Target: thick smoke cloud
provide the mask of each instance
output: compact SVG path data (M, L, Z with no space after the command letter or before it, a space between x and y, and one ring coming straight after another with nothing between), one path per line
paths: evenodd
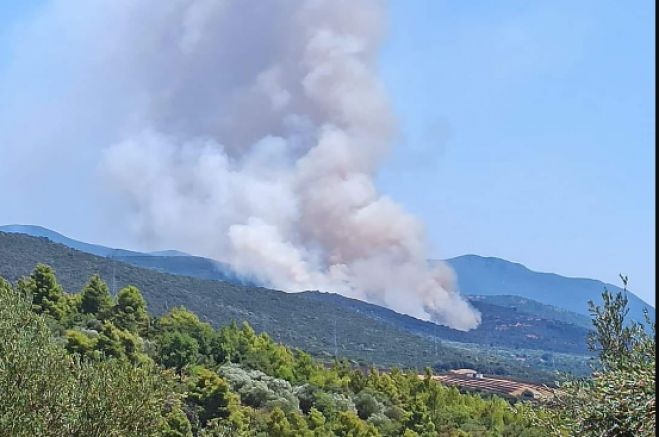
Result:
M98 149L99 168L119 196L138 236L224 261L238 273L266 285L289 291L316 289L336 292L387 306L397 311L464 330L476 327L481 317L454 289L452 273L447 266L427 267L423 226L417 220L376 189L373 177L391 142L395 124L387 98L377 78L376 60L384 29L383 3L373 0L268 0L206 0L146 1L110 0L97 2L54 2L41 19L65 28L79 54L71 73L83 79L75 85L74 112L97 114L92 117L105 132L86 146Z

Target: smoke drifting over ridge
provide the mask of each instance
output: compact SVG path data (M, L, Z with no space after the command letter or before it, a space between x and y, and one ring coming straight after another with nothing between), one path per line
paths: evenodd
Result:
M267 285L289 291L316 289L331 291L385 305L397 311L464 330L476 327L481 317L454 289L453 274L447 266L428 268L423 226L394 202L378 192L372 179L393 138L395 121L376 73L377 54L384 31L384 5L377 0L278 0L264 1L212 0L143 1L113 0L72 6L55 1L44 18L75 28L70 34L84 39L85 66L76 71L85 81L78 86L80 112L96 111L99 119L111 119L112 133L97 145L102 170L122 198L138 235L228 263L235 271ZM110 89L116 96L99 95L98 89Z

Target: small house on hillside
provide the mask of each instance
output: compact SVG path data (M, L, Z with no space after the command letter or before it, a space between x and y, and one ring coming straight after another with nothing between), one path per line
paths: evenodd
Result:
M449 371L453 374L477 379L483 379L483 374L476 371L477 370L471 369L456 369Z

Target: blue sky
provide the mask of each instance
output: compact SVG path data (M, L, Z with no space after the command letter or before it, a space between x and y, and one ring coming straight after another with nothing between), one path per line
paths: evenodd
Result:
M447 257L467 253L496 256L523 263L531 268L568 275L593 277L617 284L618 272L630 275L630 287L645 299L654 302L655 264L655 164L654 3L649 1L533 1L477 1L403 0L391 2L389 38L381 60L382 73L401 122L399 145L379 178L383 189L425 220L436 255Z
M435 257L449 257L467 253L501 257L522 263L537 270L597 278L618 284L617 273L629 274L631 288L644 299L654 303L655 271L655 166L654 1L533 1L391 0L389 11L389 32L380 62L381 76L400 121L397 145L377 179L381 189L425 221ZM0 222L30 222L50 227L77 238L111 244L83 222L87 210L81 206L78 222L57 214L44 221L42 212L25 210L18 212L0 211ZM0 0L0 53L7 48L7 29L21 24L44 0ZM0 72L5 60L0 56Z

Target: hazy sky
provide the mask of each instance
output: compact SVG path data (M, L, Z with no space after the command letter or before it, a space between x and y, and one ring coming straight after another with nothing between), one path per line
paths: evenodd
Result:
M653 1L491 1L391 0L389 13L390 31L381 59L382 77L401 123L398 144L379 176L380 188L425 221L436 258L471 253L501 257L525 264L532 269L600 279L618 284L617 273L629 274L632 291L654 304L655 270L655 163L655 84L655 7ZM38 174L30 175L31 185L11 184L12 178L0 176L0 223L31 223L49 227L75 238L112 245L131 246L131 241L98 229L93 208L83 200L62 200L76 180L66 175L43 184ZM29 20L44 0L18 1L0 0L0 82L17 51L8 41L11 30ZM47 78L47 72L38 72L25 79L26 95L40 77ZM0 144L0 172L18 171L2 166L3 144Z

